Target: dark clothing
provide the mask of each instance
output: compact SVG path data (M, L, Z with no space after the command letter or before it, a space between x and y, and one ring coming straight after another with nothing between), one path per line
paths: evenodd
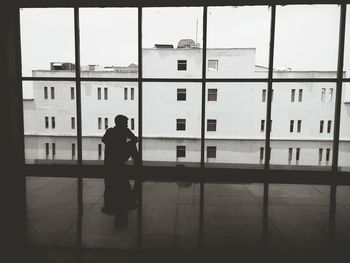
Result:
M102 139L102 141L105 145L105 158L104 162L106 166L110 164L115 165L117 164L120 165L125 163L130 157L134 153L134 149L131 147L131 143L135 145L137 141L137 137L126 127L121 127L115 126L115 127L107 129L105 134ZM127 140L129 139L131 140L128 143Z
M105 205L102 211L108 214L119 214L127 212L127 211L136 207L136 199L131 189L127 174L125 168L127 168L125 164L131 156L133 159L134 165L138 165L140 163L139 154L136 147L137 137L126 127L118 127L118 125L113 128L107 129L105 135L103 136L102 141L105 145L105 158L104 162L106 170L105 179L105 184L104 201Z

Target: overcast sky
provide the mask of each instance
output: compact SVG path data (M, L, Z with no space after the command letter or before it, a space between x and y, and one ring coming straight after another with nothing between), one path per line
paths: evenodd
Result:
M275 68L290 67L295 70L336 70L339 24L339 6L319 5L317 6L292 6L278 7L276 13ZM80 27L81 61L82 65L90 64L124 66L137 62L137 8L81 8L80 13ZM31 76L31 69L48 69L51 61L74 62L74 18L73 9L54 8L56 9L21 9L22 72L24 76ZM208 48L241 48L251 47L256 48L256 64L268 66L269 35L270 27L270 9L266 7L208 7ZM143 8L143 48L152 48L155 43L172 44L176 47L179 40L185 38L197 39L202 47L202 24L203 8ZM345 56L345 69L350 71L350 36L347 41ZM347 22L347 33L350 33L350 18Z

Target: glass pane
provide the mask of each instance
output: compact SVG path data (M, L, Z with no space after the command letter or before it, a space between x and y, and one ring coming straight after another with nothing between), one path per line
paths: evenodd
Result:
M350 171L350 83L344 82L343 85L342 91L341 114L340 119L341 117L340 123L339 148L338 165L342 171Z
M84 214L82 220L83 225L82 232L83 247L100 248L110 248L131 249L135 249L137 245L137 209L132 209L124 214L107 214L102 212L104 205L105 181L102 179L83 179L83 200ZM114 198L114 204L118 205L123 205L127 202L126 195L120 193L123 188L117 185L113 185L111 194ZM133 189L133 182L130 183L131 189ZM115 176L120 176L120 174L115 174Z
M22 75L28 77L74 77L75 64L74 31L74 12L73 8L47 8L43 9L35 8L25 8L20 10L21 45L22 67Z
M348 223L350 219L350 186L336 186L336 203L337 203L335 219L335 248L337 249L335 255L339 262L344 259L348 256L348 250L350 242L350 227Z
M49 248L56 247L75 247L77 239L77 234L75 225L78 217L77 213L78 209L77 202L77 179L73 178L60 178L38 177L26 177L26 220L27 240L29 245ZM45 175L50 177L50 174Z
M201 113L201 84L197 83L144 83L143 90L143 165L168 166L199 166L200 159ZM182 91L186 90L185 97Z
M267 78L268 65L270 30L270 12L269 8L265 6L257 7L240 7L233 6L229 7L208 7L208 22L207 51L208 67L207 78ZM211 67L212 60L218 61L216 69Z
M340 131L339 154L338 165L342 171L350 171L350 83L346 82L343 82L342 93L341 114ZM345 39L344 62L344 77L349 78L350 64L350 16L348 11L347 13L346 21L345 34ZM350 9L350 5L347 5L347 11Z
M262 168L264 163L265 133L266 122L267 83L207 83L206 112L205 157L205 166L209 167Z
M206 184L204 186L204 225L203 242L205 248L216 249L234 249L241 257L240 251L246 251L256 247L262 239L262 234L263 212L262 207L263 185L259 184ZM245 260L251 256L244 253Z
M197 248L198 244L199 210L199 184L185 183L171 183L145 182L143 185L142 223L142 249L169 249L192 250Z
M80 8L80 28L81 58L81 77L87 77L110 78L137 78L138 74L138 31L137 27L138 15L137 8Z
M75 92L75 82L55 81L23 81L23 98L24 130L25 152L25 162L29 164L77 164L77 149L76 106L75 93L72 98L72 90Z
M202 75L202 27L203 9L196 7L183 7L179 8L143 8L143 55L143 77L162 78L200 78Z
M306 257L315 259L321 258L329 253L328 227L329 225L329 194L330 186L308 185L290 185L270 184L269 191L269 218L271 225L269 228L269 243L275 253L286 253L293 258L292 262L297 262L304 261Z
M113 128L115 125L115 117L118 115L125 115L128 119L128 129L136 136L138 136L138 86L137 82L82 82L82 142L83 160L84 164L100 164L102 165L105 158L105 145L101 140L108 128Z
M276 17L274 67L274 77L279 78L336 78L338 50L339 28L339 7L335 5L294 5L292 6L278 6L276 12Z
M329 169L332 163L335 101L335 89L336 87L334 83L275 83L273 87L274 92L272 106L271 157L271 168L286 169L284 168L303 169Z

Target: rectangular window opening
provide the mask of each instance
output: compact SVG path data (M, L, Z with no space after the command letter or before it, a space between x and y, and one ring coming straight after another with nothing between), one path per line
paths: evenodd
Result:
M75 91L74 87L71 87L71 100L74 100L75 98Z
M208 60L208 70L211 71L217 71L218 69L218 60Z
M100 100L101 100L101 89L99 86L97 89L97 99Z
M105 87L104 90L104 100L108 100L108 88Z
M177 101L186 101L186 89L177 89Z
M176 154L177 158L181 157L183 157L181 158L186 157L186 146L177 146L176 150Z
M217 120L212 119L208 119L207 122L207 131L216 131Z
M124 100L127 100L128 98L128 88L124 88Z
M207 158L216 158L216 146L208 146L207 149Z
M51 123L52 129L55 129L55 117L51 117Z
M186 71L187 69L187 60L177 60L177 70L180 71Z
M208 89L208 101L217 101L217 89Z
M51 99L55 99L55 91L54 87L51 87Z
M176 122L176 130L181 131L187 130L186 129L186 119L177 119Z

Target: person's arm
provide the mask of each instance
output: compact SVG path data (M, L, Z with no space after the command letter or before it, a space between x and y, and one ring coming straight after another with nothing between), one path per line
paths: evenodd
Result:
M110 139L110 136L111 132L110 128L108 129L107 129L104 135L101 140L103 140L101 141L105 144L109 143Z
M138 139L129 128L127 131L127 136L132 142L137 143L138 141Z

